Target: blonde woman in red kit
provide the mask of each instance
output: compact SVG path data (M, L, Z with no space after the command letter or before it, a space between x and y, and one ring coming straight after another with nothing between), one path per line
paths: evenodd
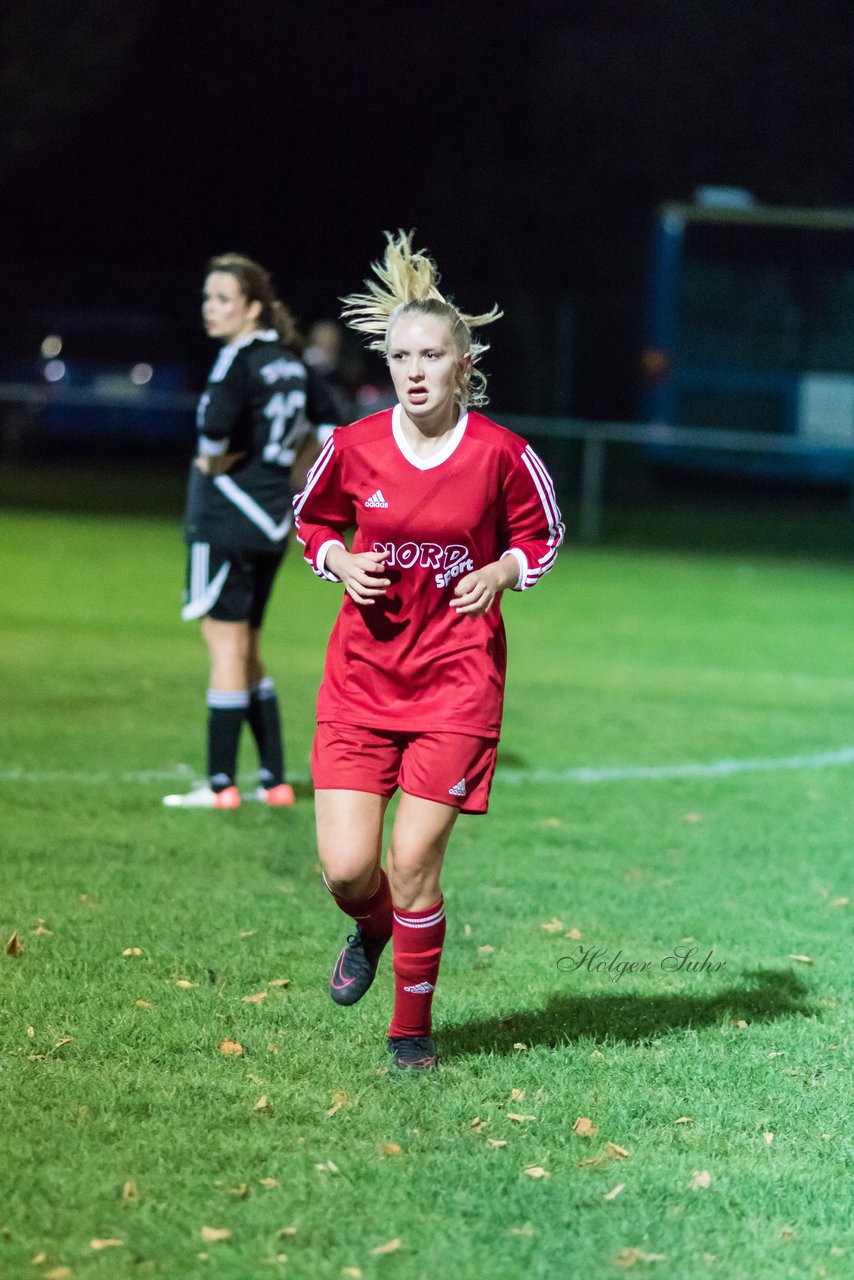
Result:
M476 365L486 346L473 340L471 331L500 317L499 311L467 316L439 291L436 264L402 232L387 236L387 250L364 294L347 297L342 318L386 355L399 404L333 433L295 501L296 531L315 574L345 587L342 607L330 638L317 708L317 729L312 756L319 854L328 888L340 908L356 923L331 973L331 998L340 1005L355 1004L371 986L384 947L392 939L396 995L387 1044L394 1068L434 1069L439 1058L432 1036L431 1012L446 927L440 878L445 852L458 813L486 813L500 734L507 647L499 605L503 591L529 589L552 567L564 532L551 480L542 462L524 440L475 411L485 400L486 379ZM383 819L395 791L401 792L386 862L382 868ZM355 530L349 550L344 533Z

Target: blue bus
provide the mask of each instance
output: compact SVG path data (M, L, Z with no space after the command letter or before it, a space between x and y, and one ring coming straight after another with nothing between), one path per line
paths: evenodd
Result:
M816 447L803 453L744 453L656 446L653 454L662 461L691 469L830 483L851 481L851 459L827 449L854 447L854 211L763 207L745 193L713 192L693 203L669 203L660 207L655 220L648 287L643 364L642 416L646 423L789 435Z

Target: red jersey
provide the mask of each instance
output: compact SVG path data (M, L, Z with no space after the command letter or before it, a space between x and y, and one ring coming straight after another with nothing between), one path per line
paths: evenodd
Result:
M511 552L519 563L518 591L533 586L553 565L564 532L551 480L541 460L524 440L476 412L464 413L442 451L426 459L415 456L402 435L400 405L334 431L308 476L305 489L294 501L296 533L317 576L338 581L324 565L331 544L344 544L343 532L355 526L352 552L381 551L386 559L383 576L392 580L386 596L363 608L346 594L328 646L317 711L318 722L333 720L378 729L414 732L451 731L497 738L500 732L506 665L506 641L498 597L484 617L459 616L450 604L458 578Z

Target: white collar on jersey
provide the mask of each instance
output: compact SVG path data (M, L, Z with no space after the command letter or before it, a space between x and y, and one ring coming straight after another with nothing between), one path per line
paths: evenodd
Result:
M254 330L243 337L227 345L222 349L235 352L250 344L255 340L272 341L278 341L279 337L276 329L269 329L265 330Z
M435 468L447 460L457 448L465 432L468 418L468 411L463 411L443 448L437 453L427 458L422 458L415 454L405 438L401 424L402 406L398 403L394 408L392 414L392 433L398 447L405 459L418 469L424 471Z

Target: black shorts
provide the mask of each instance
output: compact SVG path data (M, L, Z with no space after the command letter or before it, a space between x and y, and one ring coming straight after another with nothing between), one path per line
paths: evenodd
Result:
M272 551L257 551L242 549L214 547L206 543L193 543L188 547L185 602L181 617L188 620L209 616L214 620L228 622L248 622L251 628L260 628L276 575L284 557L286 547Z

